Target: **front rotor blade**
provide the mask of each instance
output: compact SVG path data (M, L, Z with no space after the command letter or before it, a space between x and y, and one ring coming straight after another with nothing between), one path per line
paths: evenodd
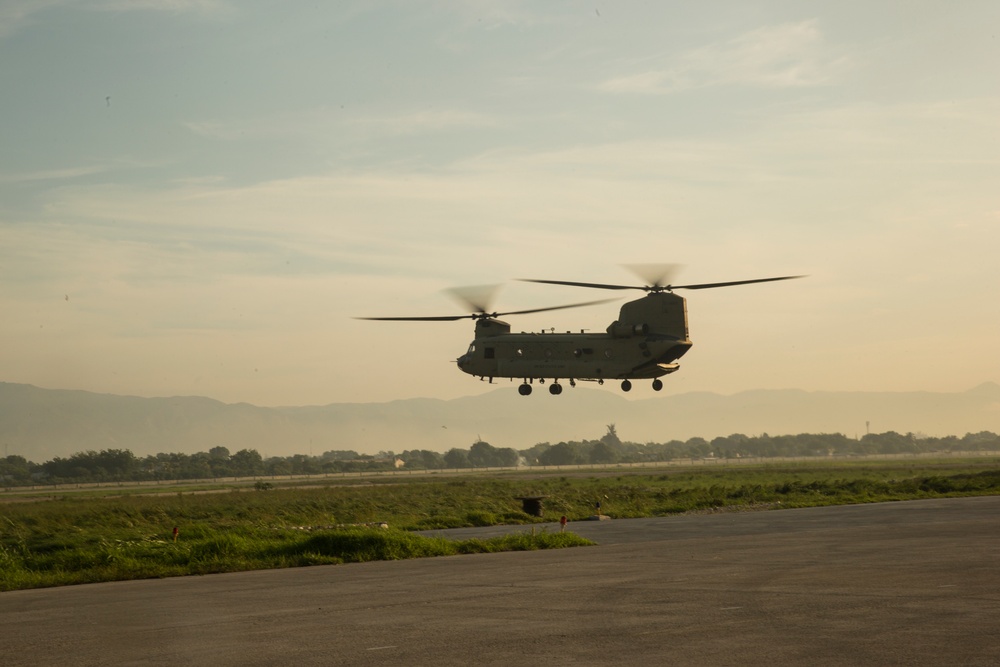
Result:
M552 307L548 307L525 310L513 311L502 313L497 313L490 316L493 317L534 313L581 307L611 302L618 299L603 299L592 301Z
M768 282L804 278L804 275L799 275L795 276L788 276L767 278L736 281L685 285L678 285L666 286L670 289L690 289L695 290L747 284Z
M484 313L489 311L497 291L501 285L479 285L450 288L443 291L471 311L480 313Z
M581 282L551 280L529 279L517 279L524 282L529 282L545 284L575 286L591 288L615 290L638 289L643 291L646 287L589 283Z
M455 316L437 316L415 317L358 317L353 319L373 321L457 321L457 320L474 318L474 315L459 315Z

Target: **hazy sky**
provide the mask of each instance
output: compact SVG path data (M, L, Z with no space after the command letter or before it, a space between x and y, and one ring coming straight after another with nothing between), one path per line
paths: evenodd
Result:
M354 315L459 315L463 309L440 291L455 285L505 283L495 307L516 310L606 297L610 293L509 281L518 277L632 283L623 263L683 263L678 282L705 282L808 273L806 280L686 293L694 347L666 383L666 393L770 388L961 391L1000 377L1000 2L986 1L700 2L441 1L277 2L201 0L4 0L0 10L0 381L144 396L195 395L266 405L383 401L417 396L451 398L490 389L452 363L472 339L472 323L391 323L353 320ZM603 328L617 316L617 304L509 318L516 330ZM574 400L543 393L524 400ZM645 381L632 395L653 396Z

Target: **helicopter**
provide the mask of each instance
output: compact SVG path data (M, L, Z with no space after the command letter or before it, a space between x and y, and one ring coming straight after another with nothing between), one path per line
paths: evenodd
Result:
M680 370L678 360L691 348L685 299L673 290L695 290L797 279L800 275L697 284L674 285L668 282L677 265L630 265L631 269L644 279L645 285L624 285L537 279L518 279L524 282L608 290L643 290L647 295L622 305L618 317L603 333L573 332L557 333L553 331L511 333L511 326L500 317L588 306L616 300L608 299L559 306L507 312L489 312L489 303L496 286L480 286L447 290L471 310L472 314L422 317L368 317L359 319L389 321L454 321L472 318L475 322L475 336L467 351L455 360L461 371L492 383L496 377L522 381L517 390L523 396L531 395L535 380L542 384L551 379L548 389L551 395L562 394L564 380L574 388L578 381L594 381L601 385L608 381L620 381L621 391L630 392L633 380L650 380L654 392L663 389L662 377Z

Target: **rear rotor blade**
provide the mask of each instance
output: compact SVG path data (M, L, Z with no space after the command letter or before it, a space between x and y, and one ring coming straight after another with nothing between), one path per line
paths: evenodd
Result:
M769 282L803 278L807 276L801 275L795 276L787 276L726 282L706 283L702 284L680 285L675 285L667 286L667 289L693 289L691 290L714 288L739 285L757 283Z
M723 282L681 285L673 285L665 282L669 276L679 265L633 265L630 267L639 272L646 272L639 277L649 278L651 284L644 286L635 286L552 280L530 279L520 279L520 281L546 284L574 286L599 289L620 290L634 289L657 293L677 289L689 289L693 290L796 279L806 277L802 275L765 278Z
M614 290L621 290L634 289L643 290L647 288L640 286L630 286L592 283L569 281L548 280L534 279L517 279L523 282L529 282L545 284L562 285Z
M644 280L648 286L652 287L654 292L660 288L668 287L671 283L673 278L683 266L675 263L651 263L649 264L628 264L623 266Z

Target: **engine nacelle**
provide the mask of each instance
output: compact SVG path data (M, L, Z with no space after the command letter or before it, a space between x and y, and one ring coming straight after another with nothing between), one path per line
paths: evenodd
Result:
M648 334L650 327L646 324L633 324L623 323L619 321L615 321L607 328L607 332L614 338L626 338L634 336L644 336Z

